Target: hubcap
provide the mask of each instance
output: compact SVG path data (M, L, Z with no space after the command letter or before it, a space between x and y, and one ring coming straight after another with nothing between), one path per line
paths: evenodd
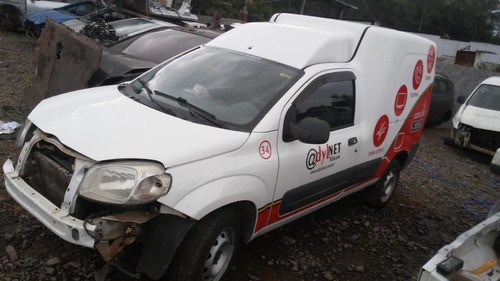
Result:
M385 180L383 184L383 191L381 199L382 202L386 202L389 199L391 195L394 190L396 184L397 178L396 174L395 174L394 170L391 170L387 175Z
M232 227L228 227L221 232L216 238L210 250L204 265L203 274L203 280L217 281L220 280L223 274L226 270L228 266L235 249L234 239L235 233L234 229Z

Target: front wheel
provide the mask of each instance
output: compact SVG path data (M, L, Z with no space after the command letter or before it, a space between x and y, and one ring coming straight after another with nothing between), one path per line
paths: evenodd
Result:
M368 205L374 208L381 208L385 206L388 202L392 196L396 188L397 184L399 180L401 168L400 164L398 160L394 159L389 165L386 170L382 177L372 186L368 187L365 192L365 198Z
M180 246L174 259L171 265L167 280L174 281L186 281L190 280L197 281L205 280L210 281L218 281L223 279L235 255L241 239L241 224L233 211L226 209L211 214L199 221L190 231Z

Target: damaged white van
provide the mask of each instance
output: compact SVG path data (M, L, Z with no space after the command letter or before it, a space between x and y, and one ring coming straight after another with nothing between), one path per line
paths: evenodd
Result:
M479 151L493 156L499 147L500 149L500 77L490 77L479 84L469 97L459 96L456 102L462 104L452 120L453 125L451 137L457 145Z
M199 47L166 61L129 83L78 91L43 100L31 113L18 138L21 153L16 161L7 160L3 166L6 188L12 197L60 237L72 243L97 249L106 262L115 263L131 243L141 243L142 251L136 267L128 269L155 279L180 280L222 280L240 242L246 242L348 195L363 189L367 202L374 207L384 207L395 190L401 169L407 165L417 150L430 103L436 52L434 43L418 36L383 28L328 19L288 14L275 14L268 23L249 23L238 27Z

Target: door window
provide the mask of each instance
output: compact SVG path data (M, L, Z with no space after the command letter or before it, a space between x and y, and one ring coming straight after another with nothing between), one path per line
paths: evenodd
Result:
M341 73L329 74L318 79L308 86L304 93L299 96L291 108L292 112L291 117L297 123L306 117L318 118L327 122L330 126L331 131L353 125L354 121L355 103L355 86L354 75L349 72L343 72ZM295 109L295 114L292 113Z

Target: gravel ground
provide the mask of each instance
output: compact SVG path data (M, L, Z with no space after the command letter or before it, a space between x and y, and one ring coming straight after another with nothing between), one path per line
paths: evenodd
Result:
M227 280L262 280L285 281L314 280L416 280L420 267L443 246L453 241L455 237L480 221L472 214L486 215L487 208L477 204L471 204L462 209L461 204L480 200L493 201L500 197L500 187L494 184L495 178L489 171L489 157L443 145L443 138L449 135L450 123L426 129L416 158L402 174L397 192L386 208L379 210L367 208L352 196L263 236L242 247ZM0 265L0 280L126 280L131 279L116 272L109 273L97 253L92 250L67 243L55 236L9 197L4 187L3 175L0 171ZM23 92L33 71L33 53L37 42L22 35L0 31L0 120L23 122L27 112L22 100ZM15 157L14 140L0 140L0 161ZM464 185L446 183L435 176Z

